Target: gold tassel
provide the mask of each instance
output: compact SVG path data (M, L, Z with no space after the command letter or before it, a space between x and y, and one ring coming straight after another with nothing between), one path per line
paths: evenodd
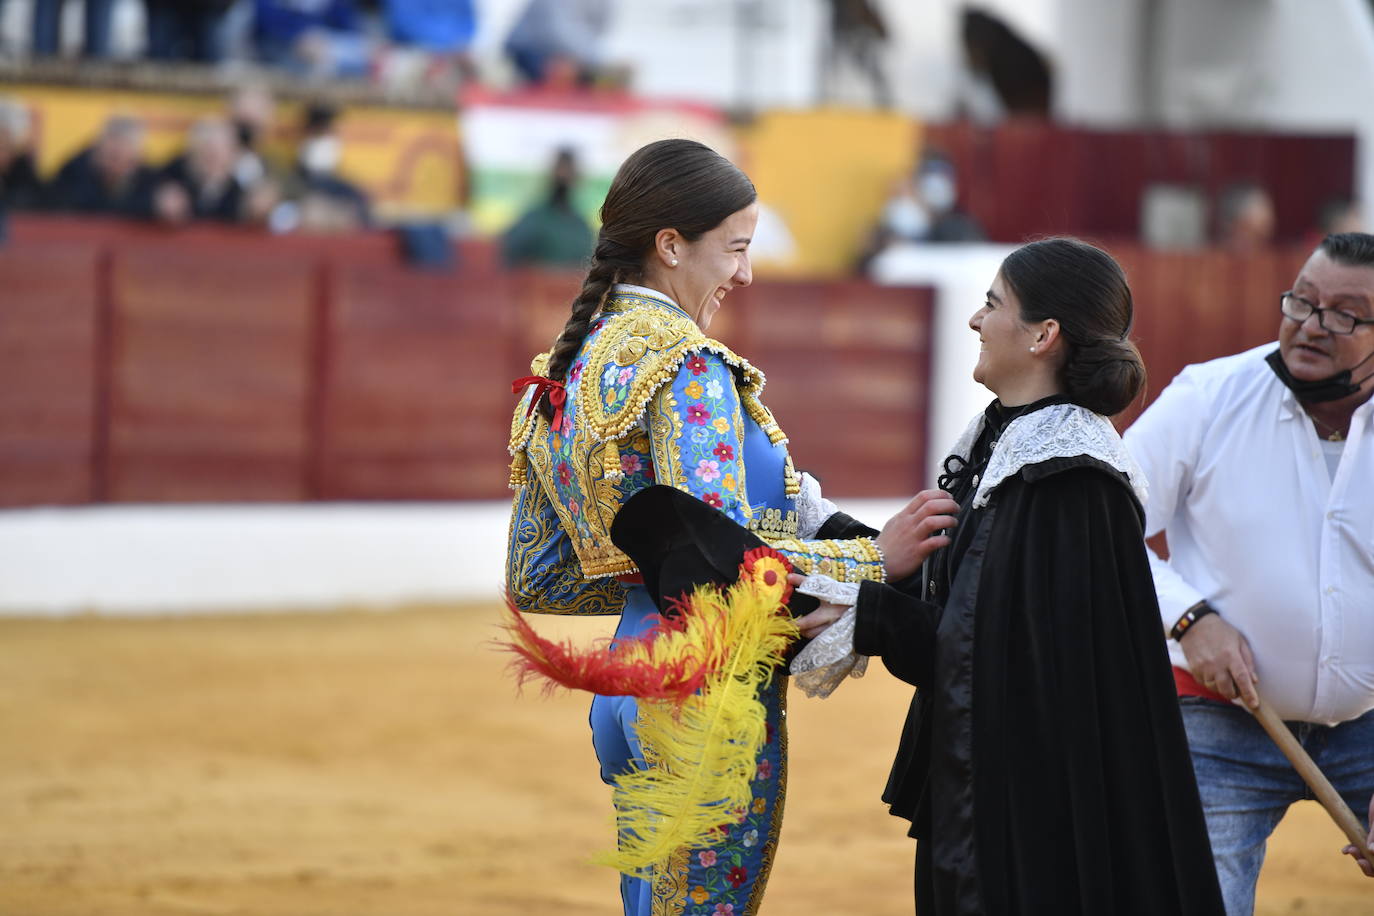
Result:
M518 489L526 485L528 481L528 460L525 452L521 450L514 455L510 466L509 485L512 489Z
M794 498L800 493L801 487L798 473L797 473L790 454L788 454L785 460L784 467L784 475L785 495L789 498Z
M623 476L618 445L613 439L602 443L602 463L604 480L614 480Z

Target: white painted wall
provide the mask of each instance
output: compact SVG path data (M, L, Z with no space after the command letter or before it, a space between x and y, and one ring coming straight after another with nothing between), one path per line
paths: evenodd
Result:
M503 580L509 506L508 501L466 503L107 506L0 510L0 616L82 614L148 615L287 610L334 610L344 607L387 608L410 602L497 601ZM845 512L880 526L904 501L843 501Z
M1057 116L1068 122L1111 129L1154 124L1182 130L1236 129L1301 133L1353 133L1357 136L1356 195L1368 202L1374 197L1374 16L1368 0L1135 0L1105 4L1094 0L1059 0L1051 51L1058 65Z
M907 245L891 247L876 258L871 268L874 279L881 284L931 286L935 291L932 345L931 402L929 412L926 480L932 486L941 472L942 462L971 419L983 410L994 396L971 377L980 349L978 335L968 327L968 319L980 308L1003 260L1016 246L987 244L965 245Z
M1056 84L1054 103L1056 117L1066 122L1121 129L1137 127L1146 119L1144 76L1146 72L1147 3L1139 0L1059 0L1053 15L1052 37L1047 49L1054 60Z

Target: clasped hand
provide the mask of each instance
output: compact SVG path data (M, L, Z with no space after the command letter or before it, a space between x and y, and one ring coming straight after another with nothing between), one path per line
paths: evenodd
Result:
M927 557L950 542L949 536L940 532L952 529L957 523L958 504L944 490L931 489L920 492L886 523L876 541L883 555L888 581L904 579L919 569Z
M883 555L886 575L890 582L906 578L917 570L929 555L949 543L950 536L940 533L957 525L958 504L943 490L931 489L920 492L886 523L876 541ZM814 638L823 632L848 610L848 606L823 602L815 610L795 620L804 638ZM788 579L794 587L800 585L804 577L793 573Z

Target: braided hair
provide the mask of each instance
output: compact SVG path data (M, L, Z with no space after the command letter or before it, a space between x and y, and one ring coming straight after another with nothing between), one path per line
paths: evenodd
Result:
M573 301L568 321L554 342L545 376L563 382L595 319L615 283L639 281L647 255L653 247L659 230L673 228L687 241L695 241L736 212L754 203L757 195L751 180L725 157L699 142L683 139L667 139L648 144L631 155L617 171L601 209L602 224L582 288ZM546 393L538 409L551 421L553 408Z

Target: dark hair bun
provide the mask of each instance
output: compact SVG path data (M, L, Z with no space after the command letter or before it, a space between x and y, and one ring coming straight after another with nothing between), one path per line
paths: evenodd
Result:
M1138 349L1131 341L1100 338L1086 344L1073 346L1073 353L1061 372L1068 396L1075 402L1097 413L1110 416L1121 412L1139 395L1145 385L1146 371Z
M1006 256L1000 274L1019 299L1021 320L1035 322L1050 319L1058 321L1067 352L1059 372L1063 390L1073 402L1108 417L1125 409L1144 387L1146 372L1138 350L1127 338L1133 319L1133 300L1126 278L1119 264L1104 250L1074 238L1051 238L1030 242Z

